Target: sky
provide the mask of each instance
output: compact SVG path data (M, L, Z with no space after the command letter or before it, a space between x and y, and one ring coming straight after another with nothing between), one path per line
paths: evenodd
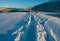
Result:
M42 3L45 2L49 1L47 0L0 0L0 7L9 7L22 8L29 8Z

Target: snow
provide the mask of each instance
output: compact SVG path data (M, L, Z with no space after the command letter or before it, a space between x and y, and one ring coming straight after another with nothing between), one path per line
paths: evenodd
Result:
M14 27L23 17L23 15L24 17L26 13L20 12L22 13L18 12L19 13L14 12L16 13L1 13L0 16L0 33L5 33L6 35L6 31L10 29L14 28ZM6 28L6 29L5 30L5 28Z
M59 34L60 30L60 18L55 17L46 15L44 13L46 12L33 13L35 12L31 13L33 12L28 13L30 12L14 12L12 13L0 13L0 40L3 41L60 41L60 32ZM42 13L43 13L43 14L42 15ZM1 37L1 35L2 35L2 36ZM4 36L5 36L5 37L4 38Z
M60 33L59 34L60 30L60 18L55 17L42 14L39 13L37 14L45 18L49 18L48 19L45 23L45 25L44 23L45 28L50 31L52 37L53 36L54 37L55 41L60 41L60 35L59 37ZM51 30L49 30L49 29L50 29ZM51 41L52 41L52 40L51 39Z
M38 34L37 39L37 41L46 41L45 38L46 32L44 31L44 27L43 26L39 24L39 21L37 27L37 33L38 31L37 36Z

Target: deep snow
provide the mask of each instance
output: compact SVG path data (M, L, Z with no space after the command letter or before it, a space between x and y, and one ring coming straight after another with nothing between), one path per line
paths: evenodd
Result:
M43 14L39 13L41 12L37 13L32 12L34 13L29 12L31 13L27 12L17 12L19 13L15 12L13 13L0 13L0 41L60 41L60 35L59 37L60 33L59 34L60 30L60 18L50 16Z

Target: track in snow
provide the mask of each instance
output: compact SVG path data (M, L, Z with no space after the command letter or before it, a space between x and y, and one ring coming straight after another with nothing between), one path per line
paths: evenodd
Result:
M11 30L9 30L7 36L10 36L6 38L9 38L5 40L8 41L60 41L55 37L57 36L53 35L54 33L52 29L47 27L46 29L45 22L47 22L48 18L43 18L45 17L38 16L35 14L28 13L19 21L21 22L17 23L15 28ZM4 41L3 39L2 41ZM1 39L0 38L0 40L1 40Z

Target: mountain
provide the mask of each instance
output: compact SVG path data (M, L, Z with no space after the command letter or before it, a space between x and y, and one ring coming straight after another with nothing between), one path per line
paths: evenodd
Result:
M28 12L28 9L17 8L5 7L0 7L0 12Z
M32 10L35 11L60 11L60 1L49 1L51 2L46 2L39 5L33 7Z

